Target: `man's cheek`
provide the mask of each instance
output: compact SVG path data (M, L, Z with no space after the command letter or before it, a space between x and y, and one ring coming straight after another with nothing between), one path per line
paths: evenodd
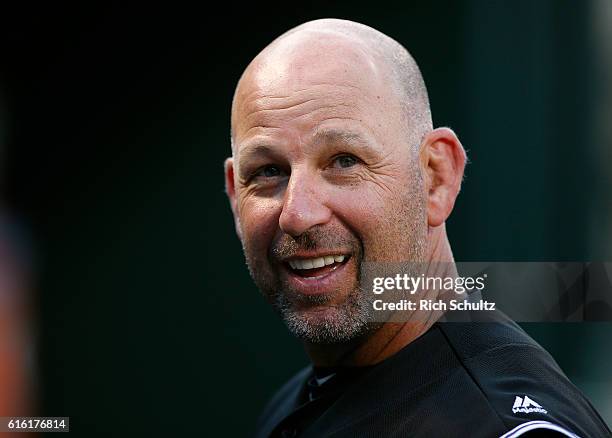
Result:
M253 238L260 239L271 239L278 228L278 219L280 212L276 202L255 202L251 201L243 204L240 214L243 232Z
M340 208L336 208L336 212L340 218L360 240L365 240L368 236L381 232L381 223L387 213L376 203L354 202Z
M353 230L360 242L362 251L361 258L366 261L387 261L390 255L389 253L397 243L398 236L394 229L397 225L398 218L393 216L393 212L374 203L368 206L356 208L351 211L351 216L350 223L347 219L347 225Z
M268 254L274 238L277 228L274 218L267 214L260 214L266 212L258 209L246 209L242 211L241 220L243 244L250 258L252 263L257 263L257 269L262 269L269 264Z

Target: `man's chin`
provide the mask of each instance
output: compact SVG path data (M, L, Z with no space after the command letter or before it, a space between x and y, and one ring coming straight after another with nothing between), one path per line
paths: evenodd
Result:
M347 302L340 306L328 305L319 305L304 309L295 310L285 307L279 308L281 316L291 333L303 341L314 344L336 344L348 342L363 335L368 330L370 317L363 309L355 308Z

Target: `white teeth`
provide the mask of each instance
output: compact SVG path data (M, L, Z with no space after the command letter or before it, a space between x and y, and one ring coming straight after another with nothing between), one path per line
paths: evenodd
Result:
M320 257L313 260L313 267L315 268L319 268L325 266L325 259L322 257Z
M337 255L333 256L328 256L306 259L290 260L288 263L292 269L303 270L318 268L335 263L335 262L340 263L344 260L345 256L343 255Z

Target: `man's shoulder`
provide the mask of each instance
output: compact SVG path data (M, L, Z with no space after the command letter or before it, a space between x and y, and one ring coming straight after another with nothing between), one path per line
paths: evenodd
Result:
M496 315L488 322L441 322L401 351L363 374L346 388L320 418L313 418L311 423L304 431L304 436L325 436L334 433L339 436L371 435L422 436L519 436L523 433L555 432L559 435L591 437L611 436L605 424L587 400L562 372L552 357L517 325L503 315ZM301 393L312 368L306 367L289 380L273 397L263 412L258 427L258 436L268 436L276 426L298 408Z
M496 348L516 346L527 346L544 349L517 324L500 311L492 312L479 312L474 318L469 314L467 318L462 315L449 313L445 318L436 324L441 330L454 349L464 358L471 357Z
M502 314L494 313L489 319L479 322L445 322L437 325L463 368L487 402L508 430L515 430L510 436L517 436L534 428L555 431L559 434L570 433L582 436L610 436L609 430L599 415L581 392L566 376L551 355L516 324Z

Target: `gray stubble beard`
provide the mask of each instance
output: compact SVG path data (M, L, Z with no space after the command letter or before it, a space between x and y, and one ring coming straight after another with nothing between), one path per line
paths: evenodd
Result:
M327 306L321 311L306 310L302 311L294 309L286 294L278 293L273 305L282 318L291 333L303 341L314 344L334 344L345 343L372 331L380 324L372 323L372 298L357 286L348 296L346 300L339 305L333 306ZM323 296L317 296L310 300L314 305L324 305L327 297Z

